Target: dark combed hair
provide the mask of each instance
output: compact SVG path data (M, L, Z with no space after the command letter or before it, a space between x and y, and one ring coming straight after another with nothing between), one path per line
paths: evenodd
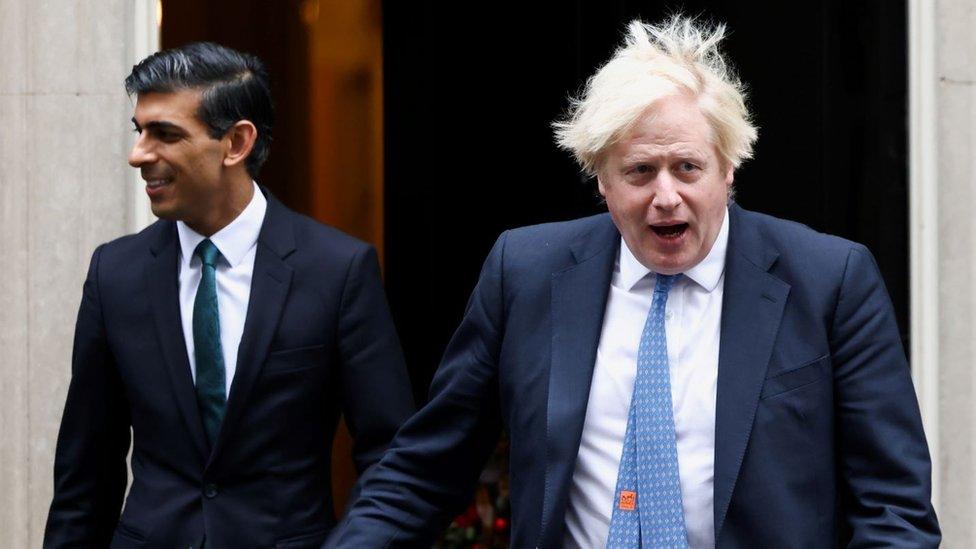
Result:
M208 126L210 137L217 139L223 137L234 124L247 119L257 127L257 139L246 161L247 172L254 179L270 153L274 110L267 70L259 58L211 42L199 42L154 53L137 64L124 82L128 95L156 92L168 93L183 89L197 89L203 92L198 114L199 119Z

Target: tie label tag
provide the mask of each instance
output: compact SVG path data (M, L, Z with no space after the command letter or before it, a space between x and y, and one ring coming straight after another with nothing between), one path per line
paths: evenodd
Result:
M619 510L632 511L636 510L636 503L637 493L633 491L622 490L620 493L619 504Z

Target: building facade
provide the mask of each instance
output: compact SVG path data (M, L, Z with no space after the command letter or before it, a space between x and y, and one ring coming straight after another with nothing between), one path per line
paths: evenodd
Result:
M131 102L120 85L132 64L156 48L159 41L155 0L79 0L74 2L0 0L0 252L4 273L0 289L0 536L8 547L39 547L52 489L53 454L70 372L70 358L74 321L91 252L100 243L144 227L151 219L137 174L124 163L131 143ZM934 461L935 501L948 547L965 547L976 543L976 401L976 251L976 50L976 12L968 0L909 0L910 257L912 366Z

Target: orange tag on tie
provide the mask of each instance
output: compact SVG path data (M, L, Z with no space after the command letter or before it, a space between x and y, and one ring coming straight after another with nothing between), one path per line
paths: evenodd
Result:
M636 509L636 503L637 493L633 491L622 490L620 493L619 504L619 509L621 510L632 511Z

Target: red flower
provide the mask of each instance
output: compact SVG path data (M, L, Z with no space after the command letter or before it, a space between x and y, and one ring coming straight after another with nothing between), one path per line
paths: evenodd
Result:
M465 510L465 512L455 518L454 522L458 527L465 528L475 525L479 519L476 507L473 504Z

